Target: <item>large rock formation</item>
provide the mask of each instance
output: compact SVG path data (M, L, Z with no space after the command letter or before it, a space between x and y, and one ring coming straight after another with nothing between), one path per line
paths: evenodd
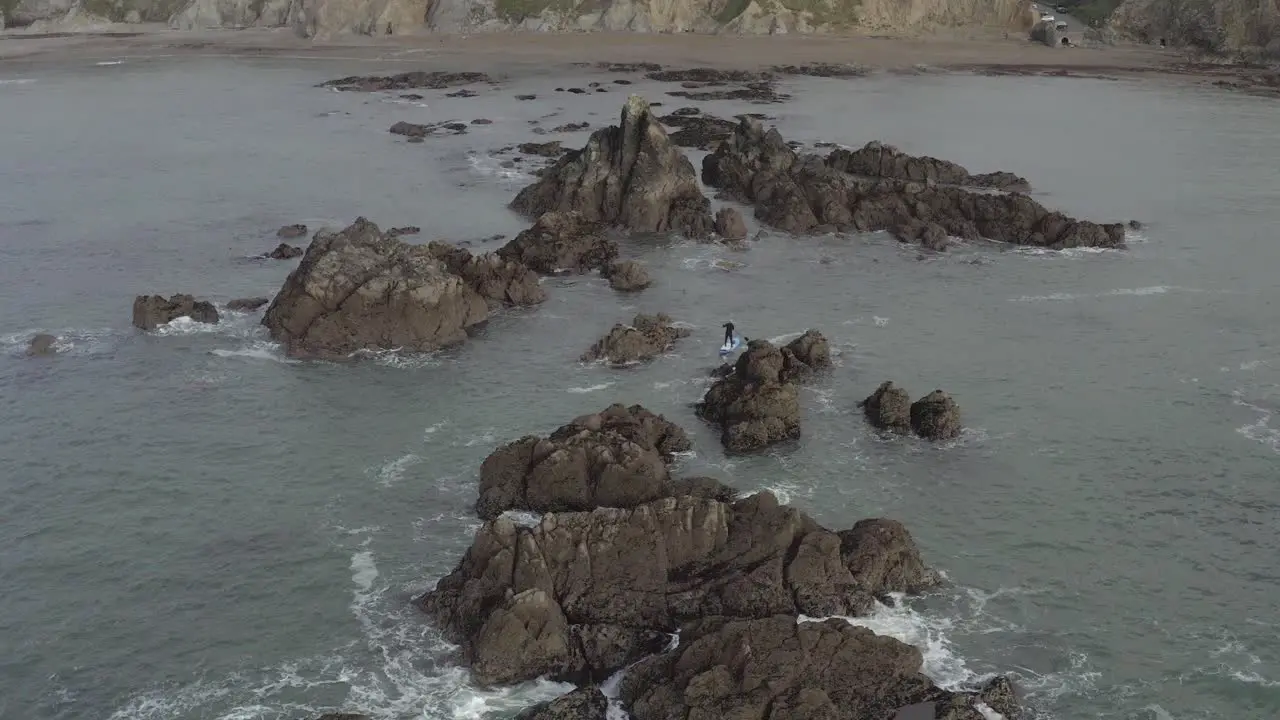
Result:
M493 519L508 510L526 510L538 512L590 510L598 506L630 507L673 494L667 465L676 453L687 451L692 447L683 429L638 405L627 407L616 403L599 413L582 416L556 430L549 437L527 436L503 446L489 455L481 466L476 514L483 519Z
M190 295L177 294L168 298L158 295L137 296L133 304L132 313L132 322L134 326L145 331L150 331L181 317L186 317L196 322L214 324L218 323L220 318L215 306L211 302L199 300Z
M537 272L548 274L567 271L581 273L603 268L618 256L619 250L616 242L605 235L603 226L580 213L551 211L540 215L533 226L522 232L496 252L502 257L520 261Z
M921 673L921 650L839 620L801 622L801 614L814 618L867 613L887 593L918 593L937 586L941 577L925 565L907 529L892 519L868 519L835 533L766 492L735 499L729 487L711 479L676 480L646 472L627 484L618 470L610 492L596 491L583 462L569 463L568 456L600 458L606 468L624 451L665 469L662 456L689 444L676 427L638 407L612 406L600 414L580 418L546 439L528 437L494 452L482 467L480 514L485 520L458 566L417 602L460 647L475 680L484 685L515 683L542 676L591 685L630 665L619 689L620 703L638 720L708 717L857 720L891 718L903 707L934 707L928 717L982 720L982 702L1013 720L1019 711L1007 680L998 677L979 693L955 693L940 689ZM590 685L553 702L536 705L520 716L529 720L603 720L607 702ZM565 507L578 511L544 513L533 527L518 525L505 511ZM543 472L546 462L574 471ZM537 478L555 476L568 481L540 482Z
M623 108L619 124L594 132L584 148L566 155L547 169L540 179L520 192L511 204L512 209L535 218L549 211L578 211L588 220L639 232L676 232L691 237L706 237L712 229L709 201L701 192L693 165L669 139L661 124L641 97L632 95Z
M831 366L829 346L825 338L815 330L810 330L781 349L764 340L752 340L732 368L721 372L722 377L709 389L696 409L699 416L721 428L724 448L735 452L754 451L782 441L798 439L801 433L799 399L795 382L805 379L815 369Z
M427 246L408 245L362 217L341 232L317 232L302 258L268 308L262 322L292 356L339 357L359 350L398 349L417 352L430 351L464 341L467 328L486 320L490 303L506 302L516 304L540 302L544 297L528 269L493 256L471 257L469 253L438 243Z
M936 390L912 403L906 390L895 386L892 381L886 381L871 395L859 402L869 423L875 428L901 434L913 433L927 440L949 440L958 436L963 430L958 406L950 396L941 390Z
M913 158L888 147L872 145L855 152L836 150L826 157L797 154L774 128L766 131L757 120L744 116L733 136L703 161L702 178L707 185L720 188L725 196L756 205L755 216L766 224L793 233L889 230L902 241L924 240L936 247L944 245L946 236L977 238L1054 248L1085 246L1112 247L1123 244L1124 226L1119 223L1104 225L1074 219L1046 209L1030 197L1019 193L979 192L960 186L940 183L957 181L988 186L1015 184L1022 179L1004 172L975 176L958 166L929 158ZM845 170L877 173L871 177L851 174Z
M593 362L602 360L613 365L626 365L650 360L673 348L676 340L690 335L689 329L672 326L672 318L659 312L655 315L637 314L630 325L620 323L615 325L606 336L597 341L581 358L581 362Z
M601 270L602 276L608 280L611 287L616 290L624 292L634 292L646 288L652 284L652 279L644 265L636 260L614 261Z

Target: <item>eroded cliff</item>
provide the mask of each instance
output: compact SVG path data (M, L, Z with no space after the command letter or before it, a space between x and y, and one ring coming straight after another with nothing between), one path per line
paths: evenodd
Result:
M1156 42L1163 38L1170 46L1190 48L1213 53L1242 53L1260 58L1280 58L1280 9L1276 0L1124 0L1111 17L1112 26L1123 34L1143 42Z
M303 37L325 38L343 34L377 35L435 32L527 30L536 31L580 31L589 30L750 34L823 33L864 30L896 32L965 25L1016 26L1030 0L0 0L0 6L9 25L23 25L38 21L69 23L77 18L116 22L168 22L177 29L269 27L290 27Z

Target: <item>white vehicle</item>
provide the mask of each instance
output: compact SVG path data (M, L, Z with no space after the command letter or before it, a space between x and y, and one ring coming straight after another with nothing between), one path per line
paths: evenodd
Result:
M1043 13L1040 18L1042 22L1053 22L1056 18L1052 15L1047 13Z
M1068 30L1068 24L1065 22L1057 22L1054 28L1058 31L1064 32Z

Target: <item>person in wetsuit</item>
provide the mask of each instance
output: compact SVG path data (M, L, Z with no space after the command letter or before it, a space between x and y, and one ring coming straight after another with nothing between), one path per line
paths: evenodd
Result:
M725 332L725 337L723 345L727 347L732 346L734 331L734 325L732 322L728 322L723 325Z

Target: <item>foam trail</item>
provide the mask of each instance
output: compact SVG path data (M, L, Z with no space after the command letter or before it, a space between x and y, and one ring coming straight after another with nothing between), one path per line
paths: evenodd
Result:
M608 382L606 383L583 387L572 387L567 389L567 392L571 393L580 394L595 392L607 389L615 384L614 382Z

